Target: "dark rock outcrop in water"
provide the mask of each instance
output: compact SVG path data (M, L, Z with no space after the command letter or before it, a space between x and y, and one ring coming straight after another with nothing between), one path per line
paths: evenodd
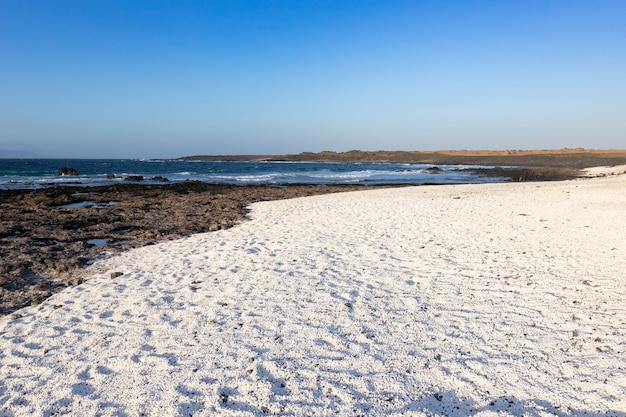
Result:
M58 176L77 176L78 174L77 170L74 168L68 167L64 167L60 169L58 173Z

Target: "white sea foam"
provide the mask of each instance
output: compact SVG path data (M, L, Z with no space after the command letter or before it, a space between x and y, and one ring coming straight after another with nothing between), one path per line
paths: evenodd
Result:
M131 160L72 160L71 165L81 174L74 177L60 177L56 175L59 167L70 163L63 160L33 160L23 161L9 160L0 169L0 188L35 188L58 185L102 185L119 183L123 178L130 176L141 176L147 179L157 176L164 177L173 182L180 182L189 180L231 184L282 184L305 183L313 184L360 183L366 184L385 183L400 183L420 184L426 182L444 183L457 182L493 182L493 178L486 178L467 172L458 171L464 166L440 166L441 171L435 175L423 170L430 165L378 163L272 162L268 161L252 162L179 161Z
M348 415L393 416L405 415L488 416L502 415L565 416L584 415L623 416L626 409L626 319L624 275L626 268L626 176L562 182L465 185L383 189L253 204L250 221L231 229L138 249L94 266L93 276L81 285L66 289L39 306L28 307L0 321L0 414L17 416L71 414L76 415ZM110 272L124 272L113 280Z

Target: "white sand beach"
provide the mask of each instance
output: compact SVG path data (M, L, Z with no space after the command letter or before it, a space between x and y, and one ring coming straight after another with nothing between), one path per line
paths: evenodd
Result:
M561 182L426 186L353 192L253 204L250 221L230 229L137 249L93 266L93 274L84 284L64 290L44 302L0 319L0 416L214 416L278 415L293 416L469 416L626 416L626 174ZM124 274L112 280L112 271Z

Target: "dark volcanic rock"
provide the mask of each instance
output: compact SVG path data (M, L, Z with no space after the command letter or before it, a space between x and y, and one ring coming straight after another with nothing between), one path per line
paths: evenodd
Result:
M132 175L124 178L124 181L140 182L144 180L144 177L140 175Z
M77 176L78 174L77 170L73 168L69 167L64 167L60 169L58 173L59 176Z
M498 167L493 168L468 168L467 170L479 175L487 177L497 177L508 178L512 181L520 182L529 181L557 181L575 178L579 175L580 170L564 167L530 167L526 168L520 167L512 167L508 168Z

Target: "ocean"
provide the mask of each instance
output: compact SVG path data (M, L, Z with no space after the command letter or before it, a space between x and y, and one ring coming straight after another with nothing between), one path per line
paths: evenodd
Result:
M146 160L128 159L0 159L0 189L30 189L68 185L95 186L127 182L129 177L143 177L142 184L160 183L158 176L171 182L200 181L208 183L242 185L260 184L277 185L302 184L360 184L367 185L390 184L417 184L433 183L437 184L494 182L507 180L503 178L490 178L477 175L467 169L467 166L451 165L436 166L440 170L432 170L432 165L393 163L362 163L219 161ZM77 171L77 176L60 176L59 172L63 167L72 168Z

